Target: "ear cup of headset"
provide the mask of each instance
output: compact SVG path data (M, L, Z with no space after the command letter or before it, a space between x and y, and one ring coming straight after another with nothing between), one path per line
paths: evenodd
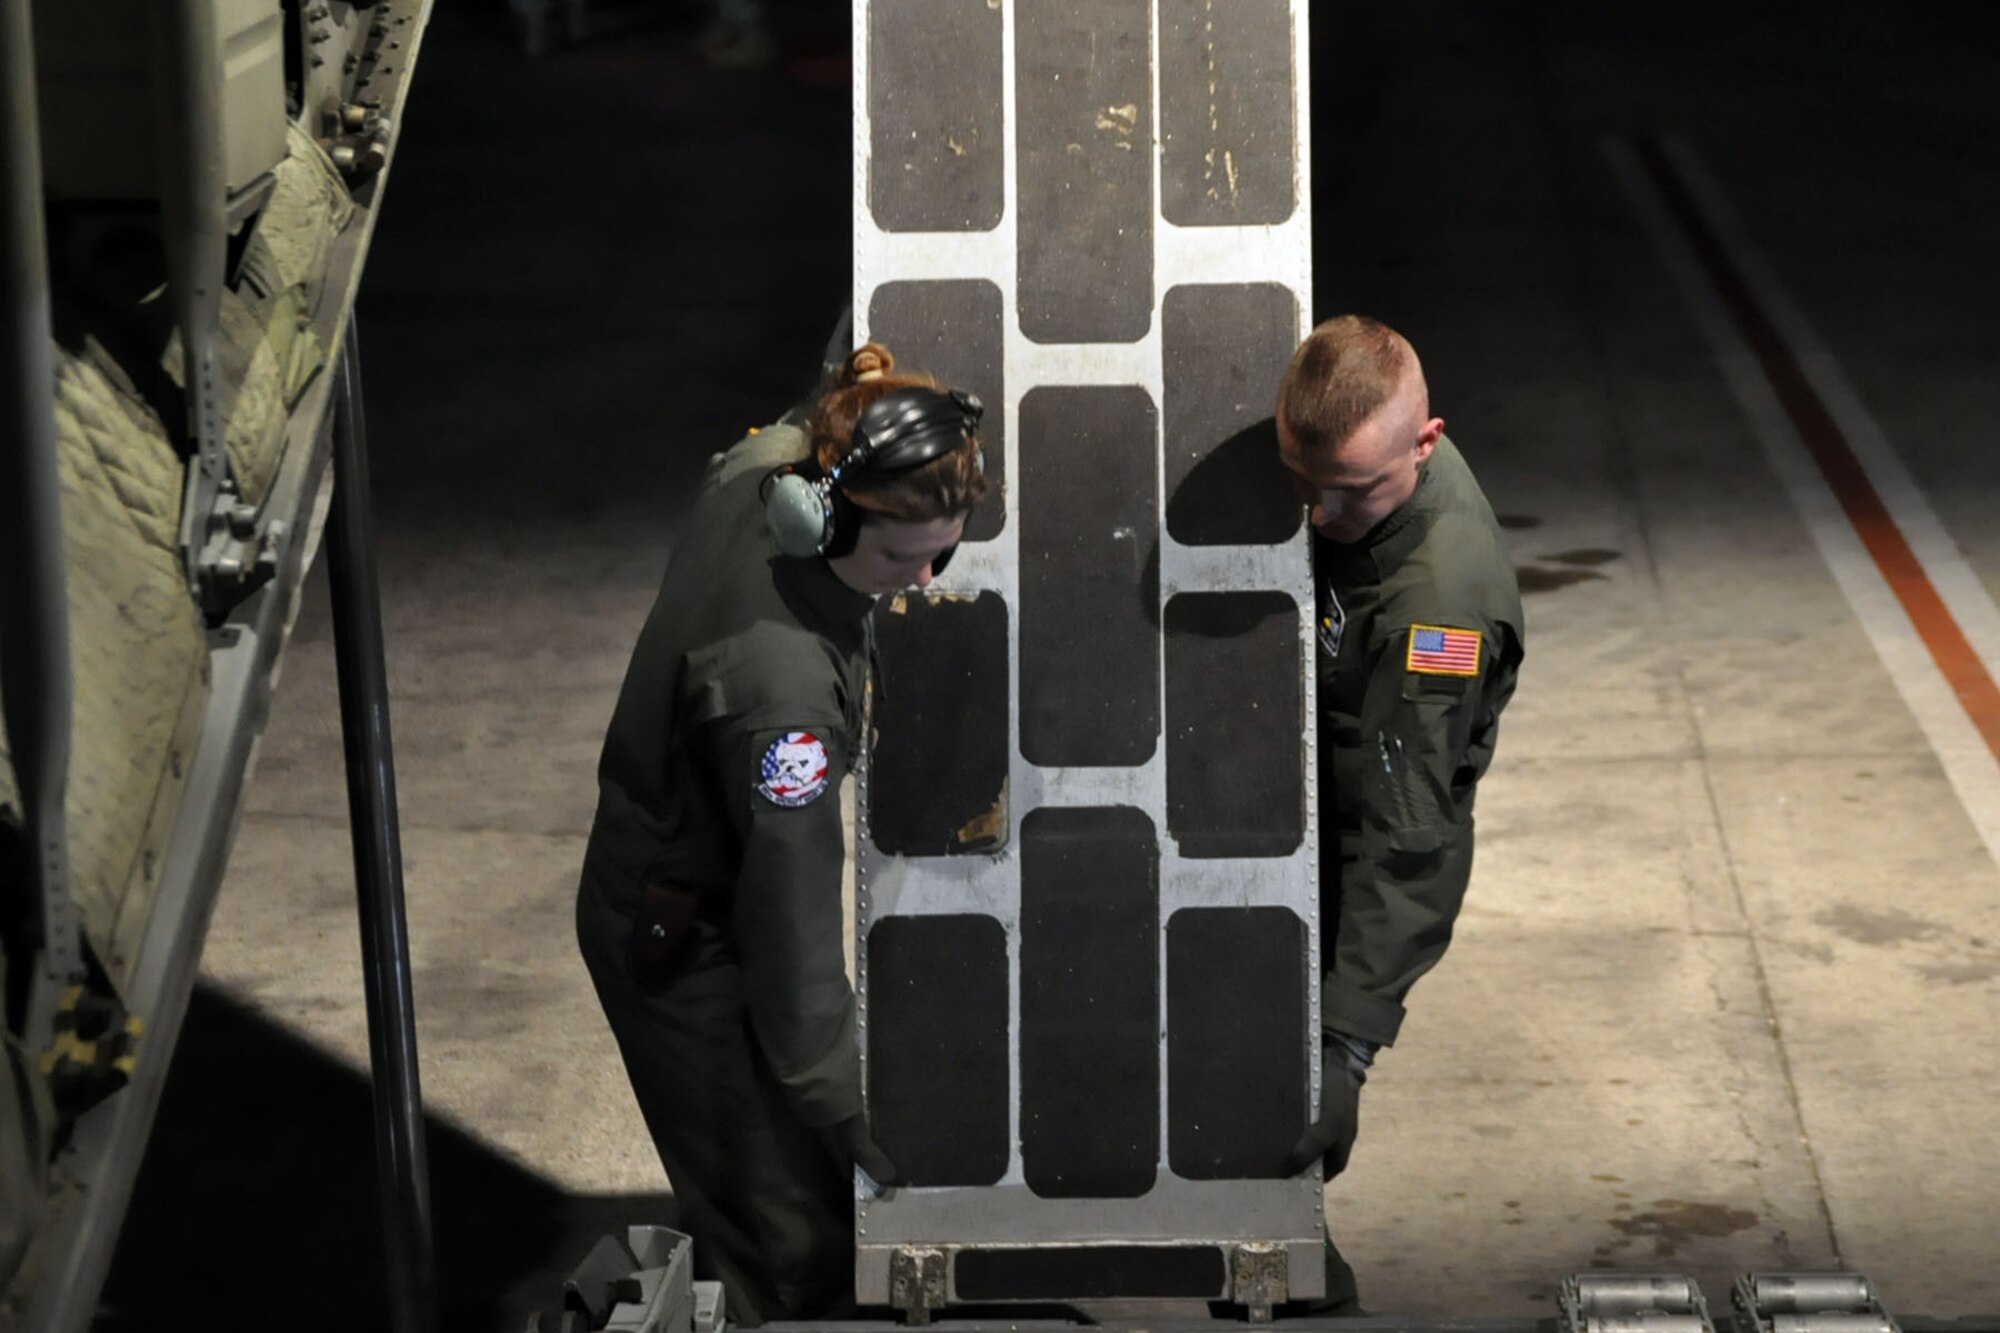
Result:
M850 452L826 474L811 460L779 467L766 476L760 490L768 526L781 553L795 558L844 556L854 550L865 515L845 494L844 483L867 471L898 472L921 465L957 446L976 426L983 409L976 395L917 388L896 391L874 402L855 425ZM975 463L983 474L983 458L975 454Z
M763 498L767 525L780 551L787 556L805 558L820 554L829 543L835 528L832 496L838 498L822 481L807 476L797 467L784 467L770 474L763 484Z

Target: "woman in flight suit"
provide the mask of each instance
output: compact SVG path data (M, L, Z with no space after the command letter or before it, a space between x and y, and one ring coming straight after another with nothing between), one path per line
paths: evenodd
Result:
M984 486L976 430L980 404L925 377L896 373L888 350L871 343L849 355L803 428L785 423L756 431L711 461L628 670L599 764L600 799L584 862L577 912L580 945L693 1244L697 1275L723 1281L729 1319L743 1325L829 1313L852 1303L854 1167L888 1185L896 1170L870 1139L863 1112L853 993L844 964L842 878L847 852L837 789L861 753L875 596L926 585L950 555Z

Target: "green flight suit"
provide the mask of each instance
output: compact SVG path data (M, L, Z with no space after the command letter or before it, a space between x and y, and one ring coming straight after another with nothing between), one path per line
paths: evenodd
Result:
M872 654L871 598L844 585L823 560L778 555L764 522L758 486L774 465L804 457L804 434L784 424L754 434L711 461L631 660L599 763L600 799L585 858L577 910L580 945L693 1244L698 1275L723 1280L730 1320L746 1324L826 1313L852 1303L854 1164L824 1130L862 1114L855 1001L843 958L842 876L846 855L838 786L862 746L864 690ZM639 979L628 964L628 946L649 885L693 892L693 921L664 972Z
M1315 534L1313 551L1319 645L1317 656L1321 823L1322 1023L1325 1028L1382 1047L1395 1042L1409 989L1445 953L1473 865L1474 789L1493 757L1500 713L1512 695L1524 650L1524 620L1513 566L1491 507L1454 444L1440 439L1410 500L1355 543L1337 543ZM1329 1247L1329 1279L1346 1266Z

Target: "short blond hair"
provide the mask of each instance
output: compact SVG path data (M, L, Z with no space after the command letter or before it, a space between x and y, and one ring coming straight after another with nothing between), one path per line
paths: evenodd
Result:
M1386 325L1367 316L1343 315L1320 323L1297 348L1280 386L1277 417L1303 451L1312 452L1338 447L1397 393L1416 360L1407 340Z

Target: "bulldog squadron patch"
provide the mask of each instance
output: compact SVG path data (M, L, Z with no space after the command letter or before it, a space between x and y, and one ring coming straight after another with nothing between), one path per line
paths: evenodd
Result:
M828 754L824 743L809 730L784 733L770 744L761 760L761 780L756 790L773 804L787 808L802 807L817 799L828 787Z

